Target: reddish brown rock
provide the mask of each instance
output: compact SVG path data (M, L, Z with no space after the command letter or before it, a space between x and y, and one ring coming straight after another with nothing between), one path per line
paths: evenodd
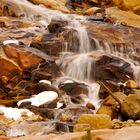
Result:
M15 46L16 47L12 46L8 46L10 45L3 47L4 51L8 58L13 60L15 62L23 69L30 67L32 65L38 64L44 59L40 57L34 54L35 53L30 51L23 49L25 48L22 48Z

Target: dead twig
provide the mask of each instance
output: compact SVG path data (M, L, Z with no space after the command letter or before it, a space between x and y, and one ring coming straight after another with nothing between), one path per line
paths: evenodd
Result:
M121 106L121 102L113 93L103 82L99 81L97 82L104 87L108 92L110 96L112 96L113 99L118 102L118 103L121 109L122 104Z

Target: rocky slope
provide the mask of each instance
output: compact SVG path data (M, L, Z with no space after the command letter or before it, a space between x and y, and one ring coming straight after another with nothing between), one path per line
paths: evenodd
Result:
M133 1L133 3L129 0L105 1L91 0L87 0L82 3L78 1L73 3L63 0L31 0L32 3L25 0L21 1L17 0L0 0L0 65L0 131L1 139L26 139L52 139L84 140L88 139L99 140L139 140L140 98L140 58L139 54L140 50L140 39L139 41L140 31L139 8L140 4L138 0ZM76 132L78 131L88 131L86 132ZM44 6L37 5L42 3ZM51 10L54 9L61 11ZM69 134L68 132L74 132Z

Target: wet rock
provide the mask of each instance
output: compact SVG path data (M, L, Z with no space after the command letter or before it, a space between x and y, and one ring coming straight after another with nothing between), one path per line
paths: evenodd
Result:
M93 110L95 109L95 107L92 103L88 102L86 105L87 108Z
M129 95L123 100L121 110L122 115L123 115L128 118L133 119L139 119L140 117L140 95L138 94L131 94Z
M88 89L87 85L86 85L82 83L74 82L72 83L63 83L59 85L59 89L65 91L63 92L67 92L65 93L70 96L72 101L72 102L77 103L78 103L82 102L82 98L79 96L83 95L87 95L88 93Z
M64 47L64 42L63 44L64 40L63 37L59 36L60 37L51 37L51 39L47 36L52 36L48 34L46 35L44 35L43 38L44 39L39 40L41 41L36 40L36 38L32 41L31 46L31 47L36 48L47 54L52 55L57 55L62 51ZM45 39L44 38L48 38L47 40Z
M45 80L43 79L48 80L54 79L62 75L61 74L61 73L58 66L56 64L54 60L50 61L49 61L41 65L40 66L38 69L33 69L35 70L31 71L31 80L34 81L38 81L39 82L41 80Z
M120 82L124 82L130 79L133 79L134 77L133 69L130 63L129 63L123 59L120 58L112 55L108 55L99 51L95 51L89 54L84 54L73 56L68 59L67 58L67 57L61 60L60 61L58 65L66 71L69 75L69 76L73 76L79 79L83 79L88 77L88 81L89 80L105 81L103 82L109 81L110 85L114 85ZM76 70L76 72L74 74L69 70L71 65L74 67L72 68ZM81 73L84 73L84 76L81 76ZM80 64L76 62L81 62ZM90 67L90 68L88 67L89 65ZM84 57L84 62L83 60Z
M44 104L39 106L39 107L44 108L52 109L57 108L57 100L53 100L55 101L50 101Z
M100 88L99 94L99 98L102 99L104 99L109 96L107 91L104 89Z
M111 128L112 126L112 124L110 116L103 114L85 114L81 115L78 119L78 124L84 124L82 123L87 124L88 124L93 128L91 129L96 129Z
M21 103L22 104L18 107L21 108L25 108L29 110L35 114L40 116L44 118L45 120L45 118L50 119L54 119L55 115L55 113L59 110L57 109L52 108L54 109L51 108L49 109L50 108L38 107L31 105L31 102L25 102Z
M43 36L38 36L32 40L31 47L36 48L42 51L47 54L51 55L55 55L55 56L60 54L60 53L64 51L77 52L79 48L78 49L79 44L79 40L77 31L73 29L67 29L61 28L66 25L65 21L61 23L59 22L61 21L55 21L57 22L53 24L57 24L59 25L59 29L58 29L57 33L53 34L51 33L42 35ZM52 33L53 32L54 28L50 27L51 26L53 25L51 25L49 26L49 31L50 29ZM55 30L57 30L56 28Z
M25 90L30 90L33 95L36 94L37 94L44 91L54 91L58 93L59 95L60 93L60 92L56 87L48 85L49 84L41 83L37 83L35 84Z
M57 21L53 20L52 20L50 24L47 26L49 27L47 27L50 33L58 33L63 31L65 26L68 24L67 21L61 21L55 20Z
M60 34L63 36L63 37L66 43L65 45L66 45L64 49L64 51L74 52L78 52L79 50L79 46L80 44L78 32L74 29L68 29L64 31Z
M97 60L93 66L95 68L93 72L97 74L94 76L96 80L108 80L116 82L125 81L129 79L129 77L132 77L133 79L133 71L130 64L122 59L112 56L108 56L104 55L100 56L98 60Z

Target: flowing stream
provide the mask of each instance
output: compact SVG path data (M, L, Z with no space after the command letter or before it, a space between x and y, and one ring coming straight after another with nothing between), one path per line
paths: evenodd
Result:
M26 0L7 0L8 3L10 3L16 7L19 14L20 15L24 14L23 18L27 19L32 22L36 25L40 26L40 32L41 34L53 19L57 20L68 21L68 23L67 28L76 30L77 31L77 35L79 39L79 44L78 48L79 48L77 53L67 52L67 46L68 42L65 42L65 53L70 53L67 55L61 55L59 60L57 60L57 64L61 66L63 70L64 68L64 77L70 78L85 84L88 85L89 89L88 97L85 97L85 103L90 101L91 102L95 105L97 111L98 107L99 109L100 101L98 95L100 87L98 84L93 81L90 80L90 76L91 70L94 67L91 67L92 63L92 60L90 56L90 53L95 50L95 49L108 54L112 54L116 56L121 58L126 59L132 63L135 73L136 80L140 82L140 65L139 67L140 62L139 59L135 60L134 56L137 52L134 47L129 48L124 44L120 44L120 46L119 47L111 44L110 42L106 42L100 43L100 41L96 38L95 38L91 41L94 41L94 45L92 44L87 31L86 27L84 23L88 22L86 19L86 17L77 15L64 14L58 11L48 9L41 5L36 5L32 4ZM33 29L32 30L36 31L37 27ZM139 44L135 44L131 46L136 46ZM6 0L1 0L4 1Z
M41 5L35 5L31 3L26 0L8 0L6 1L12 5L16 6L17 10L21 16L23 13L24 17L22 18L26 18L29 20L33 22L42 27L42 32L49 24L53 19L57 20L68 21L68 23L67 28L76 30L77 31L77 35L79 39L79 47L78 45L79 50L76 54L70 53L70 55L62 55L60 59L60 60L57 61L57 64L59 64L61 60L61 66L64 70L64 76L72 78L81 82L86 82L86 83L89 87L89 98L93 103L99 101L100 101L98 97L99 88L98 84L90 81L90 77L91 67L92 61L90 57L89 56L91 51L94 51L93 47L97 49L95 50L99 50L106 53L113 54L116 56L121 57L130 61L136 65L132 64L134 69L137 81L140 81L140 70L139 66L140 62L139 60L134 60L134 54L137 53L134 47L129 48L131 47L124 46L127 44L120 44L120 46L119 47L111 44L110 42L106 42L100 43L99 39L93 38L94 42L94 47L92 44L91 46L91 41L89 38L88 31L87 33L86 26L82 23L84 23L88 22L84 16L72 15L68 14L64 14L58 11L48 9ZM66 42L65 51L65 53L69 53L67 51L67 43L69 42ZM135 44L131 46L137 46L137 44Z

